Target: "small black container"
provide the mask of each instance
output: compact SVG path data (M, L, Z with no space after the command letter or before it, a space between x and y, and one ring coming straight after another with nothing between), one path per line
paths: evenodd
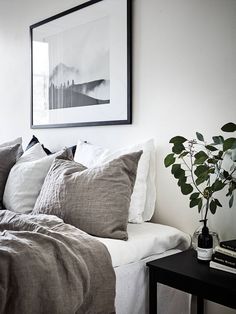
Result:
M206 225L206 219L204 222L204 225L202 229L202 233L198 236L198 240L197 255L198 261L204 263L209 263L209 262L211 259L213 252L213 238L209 231L208 227Z

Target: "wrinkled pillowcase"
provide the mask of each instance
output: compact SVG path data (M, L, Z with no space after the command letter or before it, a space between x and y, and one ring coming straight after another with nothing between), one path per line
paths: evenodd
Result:
M80 140L78 142L74 159L75 161L84 165L89 168L100 165L106 162L108 162L122 155L142 150L143 152L138 164L136 180L131 199L129 211L129 222L134 223L141 223L150 220L155 210L156 191L155 182L155 153L154 142L152 139L141 143L117 150L111 150L92 144L86 143Z
M3 207L3 195L8 176L11 169L13 167L23 150L21 144L15 144L17 145L7 146L1 146L0 149L0 209L4 208Z
M21 213L27 213L32 211L48 171L50 168L54 160L61 152L56 154L52 154L48 156L43 149L40 143L33 146L22 155L22 156L12 168L8 177L4 193L3 199L3 203L6 208L13 211Z
M132 192L135 181L137 168L142 151L124 155L103 165L88 169L84 166L73 161L64 160L57 158L52 165L46 177L42 188L33 210L33 214L39 214L39 213L56 215L61 218L67 223L71 224L92 235L100 237L105 237L124 240L127 240L128 236L127 232L128 212Z
M22 138L20 137L18 138L17 138L13 140L6 142L5 142L1 144L0 143L0 147L13 146L17 144L23 145L22 144ZM23 152L23 149L22 150Z
M23 152L22 141L22 137L19 137L15 139L4 143L0 144L0 148L10 146L14 146L18 144L20 145L20 146L18 150L17 161L20 158L24 151Z

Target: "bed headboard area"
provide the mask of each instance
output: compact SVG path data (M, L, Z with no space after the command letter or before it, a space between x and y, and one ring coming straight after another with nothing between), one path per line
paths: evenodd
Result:
M31 129L30 119L31 115L31 79L30 66L31 60L29 26L59 14L85 2L81 0L54 0L41 2L24 0L14 1L0 1L0 12L4 12L1 17L0 26L0 45L5 48L0 50L1 67L0 84L0 143L22 136L25 149L34 134L51 152L56 152L65 147L73 147L80 140L113 152L119 151L153 139L155 150L155 161L152 175L155 176L155 184L151 186L156 195L155 211L153 221L173 226L192 234L199 224L199 215L196 208L189 208L188 198L181 194L175 180L164 166L164 158L170 150L169 139L178 134L191 138L199 129L208 137L218 132L220 126L235 117L235 101L236 97L235 80L236 67L235 58L236 43L235 39L235 19L236 1L216 1L213 8L211 0L199 1L192 0L174 1L137 0L132 2L132 31L130 52L132 68L129 74L132 93L132 124L119 124L41 129ZM210 225L224 238L235 236L236 214L235 206L229 210L226 202L220 211L210 219ZM94 80L102 89L107 87L107 78L103 71L104 63L100 62L99 72L105 81ZM123 69L118 58L125 57L115 53L120 50L114 45L114 55L117 62L116 71ZM73 80L69 77L64 88L71 91L74 87ZM122 108L126 108L127 98L123 97L119 102ZM100 27L106 30L107 20L102 20ZM122 88L122 84L117 84L117 89ZM36 28L42 30L43 23ZM107 63L107 54L103 58ZM124 39L121 35L121 45ZM141 189L140 195L145 192ZM107 100L105 94L103 101ZM64 87L59 84L59 89Z

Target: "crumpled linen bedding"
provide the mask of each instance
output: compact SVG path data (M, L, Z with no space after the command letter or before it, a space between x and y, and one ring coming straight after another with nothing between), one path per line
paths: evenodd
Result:
M33 215L19 214L6 210L0 210L0 313L8 314L17 314L21 313L28 314L109 314L115 312L114 304L115 294L115 275L110 255L105 246L84 232L70 225L66 224L60 219L51 215Z

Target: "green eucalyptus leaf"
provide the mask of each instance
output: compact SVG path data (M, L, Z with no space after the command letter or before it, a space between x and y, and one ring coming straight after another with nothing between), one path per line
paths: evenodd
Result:
M204 138L202 134L198 132L196 132L196 136L198 140L204 142Z
M215 174L216 173L215 168L210 167L212 168L210 168L209 166L207 173L211 175L211 174Z
M207 159L207 162L211 164L217 164L218 160L212 159L214 158L211 158Z
M216 163L221 160L223 160L222 155L223 157L224 152L222 151L218 151L220 152L216 155L214 155L210 158L216 161L214 162Z
M200 193L198 192L194 192L194 193L190 195L190 199L192 200L193 199L197 199L199 197Z
M223 146L223 150L226 151L229 149L235 149L236 147L236 138L229 138L225 140Z
M208 180L209 179L209 175L207 174L205 174L201 176L196 179L196 184L199 185Z
M208 149L210 151L215 151L219 150L215 147L211 145L207 145L205 146L207 150Z
M236 149L233 149L231 152L231 156L230 157L233 162L236 162Z
M164 161L165 167L169 167L171 165L175 162L175 158L173 153L170 154L169 154L165 157Z
M201 165L197 166L194 172L194 174L198 177L205 173L207 173L209 169L209 167L205 165Z
M179 164L173 164L171 168L171 173L174 174L177 170L181 168L181 165Z
M223 171L223 175L224 179L226 179L230 180L232 178L228 172L224 170Z
M202 202L203 204L202 199L201 197L200 200L198 204L198 210L199 214L202 208Z
M189 184L184 184L182 185L181 186L181 191L184 195L188 195L189 194L193 191L193 187Z
M210 210L212 214L215 214L217 206L215 200L212 200L210 203Z
M226 183L224 183L220 180L218 179L213 183L212 188L215 192L218 191L222 190L224 188L225 184Z
M207 158L206 158L202 156L202 157L199 158L194 161L194 165L200 164L204 164Z
M235 190L236 190L236 182L234 181L231 182L232 192Z
M221 136L215 136L213 137L212 137L214 144L219 145L219 144L223 144L224 142L224 138Z
M213 158L217 160L223 160L223 158L222 158L224 153L225 152L220 150L217 155L214 155Z
M216 200L215 198L215 202L218 207L222 207L222 205L217 198Z
M190 153L188 151L184 151L177 157L182 158L188 155Z
M232 181L229 183L228 193L225 195L228 196L232 195L234 190L236 190L236 182Z
M236 131L236 124L231 122L226 124L223 126L222 126L221 130L225 132L232 132Z
M200 151L194 155L195 160L194 163L195 164L202 164L208 159L208 155L203 151Z
M235 181L231 181L229 184L228 189L228 193L225 195L228 196L232 195L234 190L236 190L236 182Z
M234 194L233 193L235 189L236 191L236 182L232 181L229 185L228 193L225 195L228 196L232 197Z
M215 168L209 168L208 173L210 174L214 174L215 172Z
M171 139L169 142L169 143L178 144L182 144L187 141L187 139L181 136L176 136L172 138Z
M183 153L181 152L185 151L185 146L181 143L177 143L173 145L172 150L173 153L178 154Z
M192 208L196 206L198 206L198 204L200 200L199 198L195 199L192 199L190 202L190 208Z
M181 168L177 169L174 173L174 177L177 179L181 178L181 177L185 176L185 171Z
M181 176L178 180L178 186L180 186L181 187L185 182L186 184L187 178L186 176Z
M202 151L200 151L193 156L197 159L203 157L208 158L208 156L205 152L201 150Z
M229 201L229 207L232 208L234 200L234 195L232 194Z

